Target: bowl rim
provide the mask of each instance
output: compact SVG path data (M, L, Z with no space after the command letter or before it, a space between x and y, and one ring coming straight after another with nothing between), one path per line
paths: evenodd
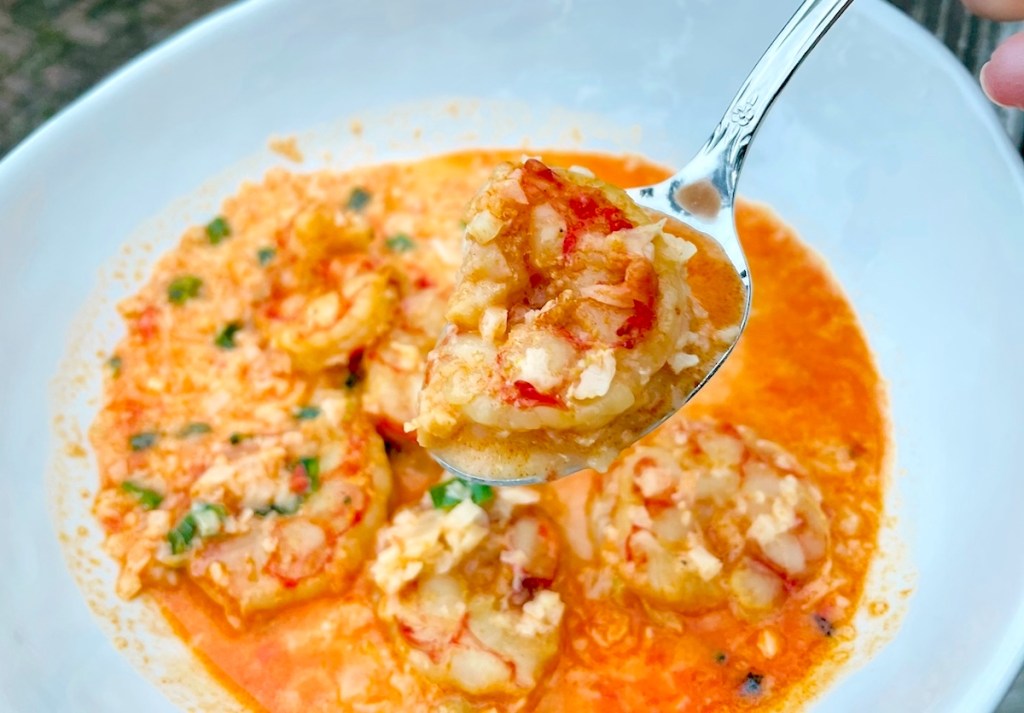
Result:
M139 54L105 77L36 128L0 159L0 207L5 203L5 195L21 173L31 170L32 164L49 150L52 143L62 132L73 131L79 118L93 106L114 99L132 79L168 63L173 63L196 43L215 35L232 23L256 16L286 3L289 0L238 0L201 17ZM955 55L924 27L886 0L861 0L853 10L874 24L884 26L907 43L907 47L929 65L942 70L995 148L1024 206L1024 162L999 122L996 113L973 76ZM1024 588L1022 596L1010 623L996 642L981 673L969 682L964 700L982 710L995 710L1024 665Z

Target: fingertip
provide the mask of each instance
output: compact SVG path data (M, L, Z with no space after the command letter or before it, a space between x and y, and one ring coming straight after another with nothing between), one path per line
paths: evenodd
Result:
M1010 38L995 51L990 61L984 65L980 73L980 83L986 94L996 103L1006 107L1024 108L1024 33L1020 33Z
M987 61L981 68L979 75L979 80L981 87L986 95L992 98L992 92L987 74L992 61Z

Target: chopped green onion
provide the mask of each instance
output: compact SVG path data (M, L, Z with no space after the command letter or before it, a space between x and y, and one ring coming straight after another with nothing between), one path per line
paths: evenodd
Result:
M461 480L453 479L441 483L432 487L429 491L432 503L436 509L450 509L469 497L469 490Z
M318 457L306 457L299 459L299 463L304 470L309 480L310 485L309 488L310 492L316 492L320 486L320 466Z
M176 527L168 532L167 539L170 545L172 554L176 555L181 554L187 550L195 535L196 531L196 524L193 516L190 512L180 521Z
M470 495L473 502L478 505L485 504L494 498L494 492L491 486L485 484L474 482L469 483Z
M180 438L187 438L194 435L200 435L209 433L213 430L210 425L202 422L192 422L183 427L176 435Z
M438 484L430 488L429 492L431 500L435 508L442 509L451 509L463 501L469 499L477 505L485 504L494 498L493 488L484 484L473 482L468 482L455 478Z
M257 253L258 261L260 266L266 266L273 260L276 255L276 249L272 247L266 247L260 249Z
M252 434L237 432L231 433L228 440L231 445L238 445L244 441L252 438Z
M387 248L393 252L403 253L413 249L415 245L411 237L404 233L399 233L389 238L387 238L386 243Z
M173 304L177 305L181 305L190 299L196 298L198 296L203 283L199 277L192 275L184 275L175 278L169 285L167 289L168 300Z
M155 432L140 432L129 437L129 445L131 450L136 452L145 450L155 445L160 435Z
M271 512L284 516L292 515L297 512L301 504L301 498L295 498L285 504L274 503L253 510L254 514L263 517L268 516Z
M206 225L206 233L210 243L214 245L218 244L231 235L231 231L230 226L223 216L218 216Z
M123 364L121 356L115 355L107 359L107 365L111 372L111 375L114 379L120 376Z
M293 411L293 417L298 420L309 420L317 418L321 414L321 410L318 406L311 405L299 407Z
M226 325L216 337L214 341L217 346L223 349L233 349L237 346L235 342L235 336L242 328L241 322L231 322Z
M157 508L163 500L163 496L155 491L135 484L129 481L123 481L120 486L122 491L133 496L142 507L146 510L151 510Z
M371 199L371 195L368 191L361 187L355 187L351 192L346 205L347 209L359 212L368 204Z
M197 534L201 537L208 537L218 534L221 530L223 522L227 516L227 512L223 505L199 502L195 502L189 512L179 522L177 526L168 533L167 538L170 545L172 554L181 554L188 549Z
M349 372L345 380L344 384L346 388L351 389L355 387L359 382L359 376L354 372Z
M223 522L227 516L226 510L222 505L205 503L194 503L191 510L191 514L194 518L198 534L202 537L209 537L219 533Z
M281 515L285 516L295 514L298 510L302 503L302 499L299 497L295 497L284 503L275 503L271 506L274 511Z

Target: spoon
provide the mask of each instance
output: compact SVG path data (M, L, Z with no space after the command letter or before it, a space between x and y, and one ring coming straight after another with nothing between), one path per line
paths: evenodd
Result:
M751 71L708 140L686 166L669 178L655 185L628 189L627 193L639 205L667 215L718 242L744 286L745 302L737 336L684 401L689 401L718 370L734 349L749 319L752 291L752 283L747 261L736 230L734 209L737 183L750 142L776 99L797 68L853 0L804 0L800 6ZM462 479L497 485L530 484L547 481L546 477L497 480L465 472L432 453L435 460L452 474ZM569 466L559 473L560 478L582 468ZM667 414L650 426L647 433L672 415Z
M685 400L690 401L719 369L734 349L749 319L752 294L752 282L746 257L736 231L734 209L738 179L751 141L774 102L795 71L853 0L804 0L753 68L705 144L683 168L671 177L655 185L630 189L625 192L639 205L665 214L716 241L721 247L742 281L745 292L745 304L737 336ZM651 430L665 420L667 416L651 426Z

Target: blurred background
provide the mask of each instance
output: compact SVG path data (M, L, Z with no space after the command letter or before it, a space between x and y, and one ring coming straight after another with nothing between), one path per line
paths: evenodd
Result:
M0 0L0 157L34 129L113 70L197 18L228 4L231 0ZM975 77L995 46L1021 26L983 21L968 14L958 0L891 0L895 5L933 32L962 62ZM1024 112L995 108L1013 144L1024 149ZM1020 676L1000 707L998 713L1024 713L1024 676Z
M228 4L231 0L0 0L0 155L7 152L36 127L121 64L197 18ZM959 0L891 0L894 4L931 30L957 55L975 76L999 40L1011 34L1015 28L974 18L965 12ZM1024 113L998 109L1001 119L1016 147L1024 146Z

